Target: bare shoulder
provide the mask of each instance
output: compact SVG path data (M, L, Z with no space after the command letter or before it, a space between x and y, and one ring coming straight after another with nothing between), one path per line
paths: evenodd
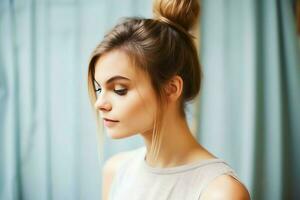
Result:
M222 175L218 177L208 185L201 196L201 200L214 200L221 199L240 200L250 200L250 195L248 191L245 186L238 181L236 179L229 175Z
M107 200L110 190L112 182L116 172L121 165L123 161L127 160L133 154L135 150L131 150L129 151L121 152L116 154L112 156L108 159L105 162L102 169L102 192L103 200Z

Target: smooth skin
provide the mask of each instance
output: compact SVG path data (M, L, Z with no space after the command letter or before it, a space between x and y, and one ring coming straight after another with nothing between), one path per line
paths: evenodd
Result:
M120 121L110 127L106 127L106 131L109 137L116 139L124 138L136 135L142 136L148 153L151 145L154 116L157 106L154 91L150 83L150 78L142 70L134 68L125 52L118 50L113 50L101 56L96 63L95 70L95 80L98 82L96 88L101 88L98 93L97 99L94 106L100 113L101 117L109 118ZM163 138L158 159L155 161L149 159L146 153L146 161L150 166L160 168L173 167L207 159L217 158L199 144L197 140L192 135L186 120L180 116L178 107L179 103L178 99L182 93L183 85L183 79L179 76L174 76L165 86L168 99L168 105L165 111L165 121L161 131ZM205 200L212 199L230 199L234 200L241 199L245 200L250 199L249 193L244 186L229 175L222 175L214 180L205 190L201 198ZM122 160L126 159L131 155L132 151L117 154L108 159L103 168L103 200L107 200L111 185L114 175ZM106 81L115 76L121 76L127 78L116 80L107 84Z

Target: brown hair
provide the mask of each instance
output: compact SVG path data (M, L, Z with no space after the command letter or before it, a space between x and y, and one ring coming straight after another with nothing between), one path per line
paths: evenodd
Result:
M155 0L153 6L154 19L136 18L125 18L110 31L92 53L89 64L88 75L88 86L91 103L94 104L96 99L94 80L95 66L96 62L103 54L117 49L126 53L134 65L133 66L142 70L149 75L153 89L157 95L158 107L157 112L154 118L154 127L153 131L152 144L149 155L155 160L159 151L161 141L160 132L163 119L163 110L166 104L166 99L164 87L167 82L175 75L181 76L183 83L183 89L179 101L180 105L179 110L182 117L185 118L185 108L188 101L192 100L198 95L201 86L202 74L196 47L193 40L193 36L189 32L196 23L199 15L199 4L197 0ZM101 122L96 114L98 123Z

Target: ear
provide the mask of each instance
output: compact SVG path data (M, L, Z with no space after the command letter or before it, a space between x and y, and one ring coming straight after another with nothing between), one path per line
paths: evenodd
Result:
M181 77L177 75L174 76L170 79L172 80L169 80L165 87L165 91L168 99L168 101L176 101L181 95L183 88L183 81Z

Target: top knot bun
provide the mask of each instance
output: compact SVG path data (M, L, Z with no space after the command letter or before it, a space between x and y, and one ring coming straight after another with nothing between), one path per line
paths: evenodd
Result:
M198 0L154 0L153 9L153 13L155 18L159 20L162 19L166 19L161 21L171 21L171 23L174 23L180 26L186 30L186 31L190 31L193 27L197 21L199 14L200 8Z

